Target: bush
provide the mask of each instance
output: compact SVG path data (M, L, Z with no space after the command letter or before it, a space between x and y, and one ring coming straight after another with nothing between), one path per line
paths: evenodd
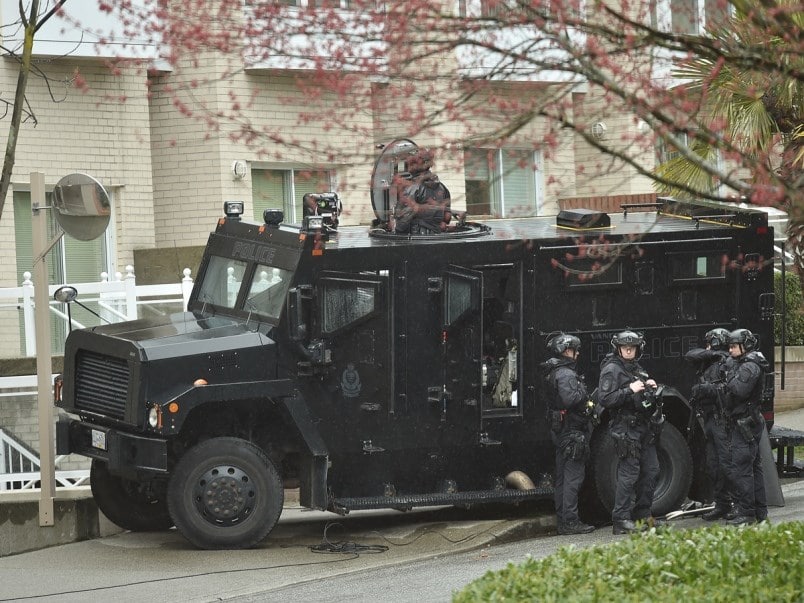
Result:
M786 327L786 345L804 345L804 296L802 292L801 283L797 274L788 272L785 279L785 294L787 322ZM782 305L782 280L780 271L774 273L774 291L776 298L776 310L781 313ZM778 315L774 322L774 340L776 345L781 345L781 319Z
M528 559L518 565L511 563L500 572L490 572L453 595L453 603L538 601L543 602L586 601L605 602L644 601L676 603L690 601L724 602L747 601L800 602L804 579L801 563L804 558L804 522L794 522L777 525L763 524L749 528L709 527L696 530L661 529L635 535L615 543L579 550L569 546L542 560Z

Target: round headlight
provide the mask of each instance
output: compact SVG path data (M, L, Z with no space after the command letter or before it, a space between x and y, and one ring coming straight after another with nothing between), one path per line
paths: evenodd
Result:
M150 408L148 416L148 421L151 428L156 428L158 424L159 418L158 406L154 406Z

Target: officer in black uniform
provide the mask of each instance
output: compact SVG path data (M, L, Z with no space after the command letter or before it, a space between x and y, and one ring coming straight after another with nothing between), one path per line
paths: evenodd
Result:
M767 506L763 472L759 450L759 442L766 425L759 408L764 384L764 366L768 363L756 347L758 343L756 336L749 329L738 329L731 332L728 339L730 356L732 360L723 385L703 386L706 391L713 390L721 394L725 403L734 469L734 499L737 515L728 521L728 525L746 525L767 519Z
M610 411L609 433L614 441L618 456L614 507L612 511L613 534L622 534L635 531L638 527L635 522L644 521L646 526L659 523L650 515L659 467L656 445L664 419L660 408L656 403L655 393L657 385L637 362L644 348L643 334L628 330L615 334L611 341L612 352L602 360L598 396L601 405Z
M710 384L717 385L723 383L730 364L730 356L728 352L728 344L729 330L717 328L707 332L704 336L705 348L695 348L685 353L685 359L695 366L699 382L692 389L692 401L694 409L702 415L706 440L706 462L707 472L712 482L715 507L701 517L706 521L712 521L723 518L730 519L735 516L732 505L732 494L733 466L725 413L721 396L706 386Z
M435 155L431 149L420 147L406 159L407 177L398 176L396 185L400 190L399 198L394 210L394 232L400 234L427 235L439 234L449 229L449 225L452 217L451 208L451 198L449 190L432 170Z
M585 476L585 466L589 456L589 440L591 432L591 410L589 406L589 398L583 379L576 371L576 362L581 342L577 337L559 332L548 339L547 346L554 357L539 365L547 385L549 416L553 441L556 447L555 500L558 533L563 535L588 533L594 531L594 527L581 522L578 515L578 495Z

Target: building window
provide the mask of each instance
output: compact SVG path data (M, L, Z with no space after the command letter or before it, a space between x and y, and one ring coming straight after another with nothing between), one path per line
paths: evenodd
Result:
M318 8L325 9L349 9L351 4L351 0L275 0L277 4L289 6Z
M527 150L505 149L469 149L464 152L466 201L469 215L491 215L497 217L515 217L539 215L542 203L542 187L540 165L540 154Z
M685 35L701 35L706 30L713 30L721 28L727 24L728 19L734 12L733 6L720 0L650 0L650 22L651 26L660 30Z
M65 283L98 282L102 272L108 272L110 264L108 254L109 240L109 228L105 234L92 241L82 241L65 234L48 253L48 262L49 280L50 284ZM24 271L32 271L33 266L32 247L32 222L30 193L26 191L14 191L13 195L18 282L22 283ZM57 224L55 210L47 210L49 220L48 227L48 237L52 238L60 229ZM52 194L47 192L46 205L52 205Z
M699 23L698 4L697 0L671 0L670 3L672 32L678 34L695 35L699 35Z
M47 254L48 281L51 284L74 284L100 281L102 272L112 272L110 256L112 223L103 235L92 241L81 241L65 233ZM13 194L13 205L15 229L15 246L17 277L18 285L23 282L25 272L33 272L32 229L32 220L30 192L15 190ZM69 330L65 321L51 313L51 352L55 354L63 353L63 343ZM96 324L96 319L81 306L72 308L72 318L77 323L85 325ZM52 210L45 210L48 217L47 237L50 241L60 230L56 220L56 211ZM98 312L97 301L91 302L85 298L84 302ZM46 193L46 206L52 206L52 193ZM23 330L23 322L20 317L21 341L25 340Z
M481 0L480 5L480 12L482 17L491 18L498 18L506 13L506 7L503 0Z
M295 169L265 169L253 168L252 173L252 198L254 210L254 219L262 222L263 210L270 208L283 210L286 223L300 223L302 219L302 199L305 193L318 193L333 191L334 173L327 170Z

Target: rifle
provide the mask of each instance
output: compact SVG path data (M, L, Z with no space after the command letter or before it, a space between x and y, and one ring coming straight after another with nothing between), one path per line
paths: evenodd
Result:
M696 397L692 396L689 400L690 404L690 411L686 431L686 437L688 444L692 441L694 431L693 430L695 422L700 419L700 408L699 403Z

